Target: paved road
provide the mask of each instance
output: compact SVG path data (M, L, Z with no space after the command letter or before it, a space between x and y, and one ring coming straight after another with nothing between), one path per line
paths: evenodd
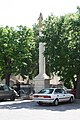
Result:
M36 103L29 100L19 100L17 101L13 101L15 102L8 101L0 102L0 120L80 120L80 103L75 103L77 102L70 104L61 104L58 106L40 106L36 104Z

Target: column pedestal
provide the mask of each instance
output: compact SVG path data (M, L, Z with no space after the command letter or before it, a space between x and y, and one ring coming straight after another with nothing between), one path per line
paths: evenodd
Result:
M50 81L49 77L45 74L40 74L36 76L34 80L35 90L36 93L40 91L42 89L51 87L50 86Z

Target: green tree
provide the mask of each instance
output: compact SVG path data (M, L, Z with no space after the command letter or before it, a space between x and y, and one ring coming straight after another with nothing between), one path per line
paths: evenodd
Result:
M71 82L75 83L75 76L77 76L77 98L80 98L80 66L80 17L79 13L74 13L76 14L70 14L63 16L62 16L59 18L52 15L48 17L45 21L45 25L44 34L43 32L44 36L43 42L44 40L46 43L46 50L45 54L47 58L48 64L49 64L48 66L51 74L52 73L54 72L60 76L61 80L63 80L65 84L70 86ZM68 83L70 84L67 84Z
M32 71L32 69L31 69L33 65L32 54L34 50L34 36L33 31L25 26L20 26L15 29L11 27L5 26L7 27L0 27L0 73L1 79L5 78L6 80L6 84L9 85L9 82L10 76L12 73L16 75L19 74L20 74L24 79L25 75L30 75Z

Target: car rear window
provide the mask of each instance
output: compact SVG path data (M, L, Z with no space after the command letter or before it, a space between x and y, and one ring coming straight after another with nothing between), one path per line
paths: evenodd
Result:
M39 92L37 93L42 94L50 94L55 90L53 89L44 89Z

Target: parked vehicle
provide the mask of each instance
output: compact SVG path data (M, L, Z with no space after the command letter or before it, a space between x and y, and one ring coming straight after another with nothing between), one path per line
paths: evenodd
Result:
M4 84L0 84L0 100L4 100L7 99L5 100L10 99L12 101L14 101L16 97L18 97L19 96L15 90L8 86Z
M35 94L33 94L33 101L37 102L40 106L41 105L45 103L50 103L56 105L58 105L60 101L61 102L68 102L68 100L71 104L74 100L74 95L69 93L65 90L62 88L45 88L47 89L43 89L39 92Z
M73 94L76 99L76 89L71 89L70 93Z
M34 91L32 87L28 85L22 85L21 84L20 89L18 92L21 99L32 99L32 94L33 96Z

